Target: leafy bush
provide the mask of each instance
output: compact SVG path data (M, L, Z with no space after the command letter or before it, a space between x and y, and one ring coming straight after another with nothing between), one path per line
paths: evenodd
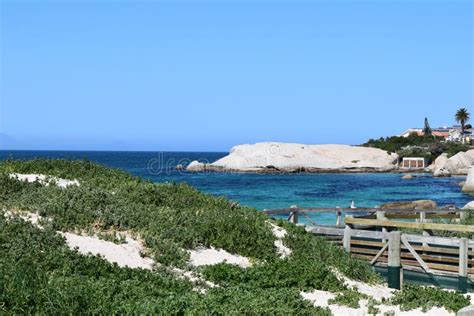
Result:
M406 157L422 157L426 159L428 163L430 163L443 153L447 153L449 158L459 152L470 150L468 145L452 142L443 142L442 138L431 136L418 136L415 132L407 137L395 136L377 139L371 139L361 146L372 147L382 149L391 152L397 153L401 158Z
M276 256L273 247L274 237L266 222L266 216L252 209L235 205L223 198L217 198L203 194L185 184L156 184L133 177L125 173L96 165L87 161L46 160L40 159L22 162L8 160L0 163L0 170L21 173L48 173L59 177L79 179L81 185L64 188L53 186L43 186L36 183L29 184L12 179L4 172L0 178L0 201L9 208L37 212L41 215L52 219L53 228L59 230L87 230L93 227L97 230L130 230L142 235L157 261L167 264L185 265L186 254L179 250L211 245L239 254L260 259L266 259Z
M418 136L415 132L406 137L398 136L394 136L376 139L368 139L370 140L361 146L372 147L382 149L391 152L396 152L405 147L410 146L424 146L430 144L434 144L439 143L441 139L435 137L429 136L428 137L422 136Z
M352 279L370 283L379 283L382 279L373 271L371 266L364 261L359 260L352 257L341 248L329 243L322 237L316 237L311 234L306 232L303 227L292 225L286 222L280 221L279 225L283 226L289 233L284 240L286 246L292 249L292 257L297 258L306 265L314 264L317 262L323 262L326 266L334 268L344 275Z
M16 217L8 220L0 215L0 295L0 314L170 314L242 314L288 314L331 315L327 309L316 308L299 296L299 292L293 289L257 289L219 288L210 290L204 295L193 290L193 284L181 279L161 268L151 271L139 269L121 268L96 256L84 256L66 246L64 240L51 229L41 230Z
M106 168L87 161L39 160L21 162L9 160L0 163L0 313L25 314L277 314L329 315L329 310L315 307L299 295L302 290L325 290L345 294L336 298L335 302L355 307L362 295L356 291L348 289L338 277L335 270L350 278L366 282L378 282L379 278L367 263L352 258L341 249L306 232L303 228L280 221L276 223L288 231L283 241L286 246L292 249L292 255L283 259L277 257L274 245L275 240L267 216L253 209L236 205L225 199L203 194L185 184L153 184L120 171ZM66 246L63 238L56 234L56 230L69 231L88 231L117 241L106 233L128 231L143 237L148 254L161 264L152 271L137 269L121 268L96 256L84 256ZM249 258L255 263L252 267L244 269L224 263L195 270L221 287L209 289L205 295L194 290L192 283L178 278L168 270L167 266L187 267L189 256L186 249L211 245ZM8 176L12 173L38 173L79 180L81 185L63 188L19 181ZM16 217L6 220L2 213L6 210L36 212L48 219L41 230ZM447 304L453 309L465 303L455 296L451 303L436 295L433 304ZM406 306L415 306L422 301L415 295L403 294Z
M126 313L131 311L147 313L158 312L180 313L184 311L194 313L264 312L285 314L300 311L309 314L328 314L327 310L314 308L298 294L304 289L323 289L333 291L345 291L344 285L329 268L336 259L333 253L342 253L323 240L314 238L303 230L285 225L292 232L285 243L293 243L294 253L289 259L279 259L276 254L273 234L266 215L250 208L239 206L225 199L203 194L185 184L154 184L115 170L96 165L87 161L39 160L21 162L9 160L0 162L0 208L36 212L49 219L43 232L16 221L2 223L6 227L15 227L23 233L4 231L5 239L14 239L19 245L2 249L2 253L14 253L16 257L6 256L11 263L17 261L25 265L5 264L3 284L7 283L10 290L2 299L4 311L55 312L61 309L57 306L46 309L49 303L64 305L71 301L69 312L86 311ZM136 284L130 284L114 276L124 274L123 270L100 259L81 256L67 249L62 239L54 234L55 230L68 231L88 231L104 236L111 231L129 231L141 236L147 247L147 254L163 265L186 267L189 257L186 250L201 246L212 246L251 258L255 263L250 269L243 269L225 264L202 269L205 277L223 286L209 291L204 297L195 293L187 282L173 283L172 277L162 269L153 272L124 269L135 276ZM79 180L80 185L63 188L23 182L10 178L7 173L38 173ZM167 282L170 287L159 285L165 293L147 289L150 277L156 284ZM79 276L97 277L99 271L107 271L100 279L79 280ZM123 291L123 285L137 293L132 300ZM114 291L124 297L120 304L110 297ZM356 266L367 265L345 256L349 263ZM363 279L374 278L375 272L365 269L371 276L361 275ZM32 280L18 280L21 275ZM143 286L146 290L136 290L137 286ZM101 296L100 287L107 288ZM306 256L307 249L315 252ZM319 254L320 258L315 261L314 254ZM106 305L100 300L111 300ZM62 258L55 264L53 258ZM143 277L146 284L139 285ZM346 271L363 271L357 268ZM115 308L110 305L116 303L120 306ZM346 263L340 263L341 271Z
M367 296L358 292L359 291L350 290L346 290L346 291L339 293L335 298L328 300L328 304L333 304L344 305L353 308L358 308L360 307L359 302L360 299L367 298Z
M391 301L391 303L395 305L400 305L401 310L412 310L421 307L424 312L434 307L445 307L447 310L455 312L464 307L470 305L470 299L457 292L452 292L444 291L438 288L432 287L426 287L414 285L405 285L402 291L397 291Z

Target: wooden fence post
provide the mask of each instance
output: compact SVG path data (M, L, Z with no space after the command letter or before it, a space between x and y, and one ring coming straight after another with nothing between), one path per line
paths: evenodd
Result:
M399 231L393 231L389 233L389 237L388 244L389 242L388 251L388 287L396 289L401 289L402 285L402 280L400 252L400 245L401 237Z
M338 205L336 208L336 225L338 226L342 224L341 215L341 209Z
M377 210L376 213L376 219L381 220L386 220L387 218L385 216L385 211L379 210ZM384 227L382 227L382 232L386 233L387 231L388 230ZM382 239L382 243L386 243L387 241L386 239Z
M426 222L426 212L422 211L420 211L419 216L419 222L422 223ZM425 230L423 230L422 235L425 236L430 236L429 232L428 232ZM428 243L424 242L422 244L423 247L427 247L429 246Z
M463 293L467 293L468 281L468 256L469 242L468 238L464 237L460 239L459 250L459 290Z
M289 219L291 223L296 224L298 223L298 206L296 205L292 205L291 207L290 205L291 212L290 210L290 215Z
M351 228L349 225L345 225L344 233L343 238L343 247L346 252L350 253L351 251Z
M422 211L420 211L419 214L419 222L421 223L425 222L426 218L426 212Z

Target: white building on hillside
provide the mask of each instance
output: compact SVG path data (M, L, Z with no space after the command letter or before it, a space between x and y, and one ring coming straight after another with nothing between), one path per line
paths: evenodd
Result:
M466 129L463 135L462 130L460 125L455 125L451 127L432 128L432 136L440 137L447 141L454 141L466 143L471 143L473 129ZM401 134L399 136L403 137L407 137L414 133L419 136L423 136L423 128L409 128Z

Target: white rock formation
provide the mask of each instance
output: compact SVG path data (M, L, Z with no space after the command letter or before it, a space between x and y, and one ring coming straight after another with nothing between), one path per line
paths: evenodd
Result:
M206 165L200 162L195 160L196 161L192 161L186 168L187 171L200 171L205 170L205 167Z
M204 165L197 162L193 162L188 166L187 170L194 171L208 170L250 172L270 172L274 171L289 172L305 171L309 172L328 171L389 171L395 169L398 156L379 149L366 147L343 145L309 145L290 143L263 142L262 143L239 145L232 148L229 155L222 158L211 164Z
M448 157L446 153L443 153L435 159L435 160L431 165L427 167L428 171L435 173L435 172L439 172L439 171L444 165L448 159Z
M464 209L474 210L474 201L472 201L466 204L466 205L461 208Z
M453 156L448 159L447 154L443 154L436 159L434 163L432 168L434 177L435 176L465 175L467 174L470 167L474 165L474 150L469 150L465 152L460 152Z
M465 192L473 192L474 194L474 167L471 167L469 170L465 183L462 188L462 191Z
M431 210L436 209L438 205L435 201L431 200L417 200L413 201L402 201L388 202L380 205L379 208L382 210L393 210L402 209L411 210L415 209L422 210Z

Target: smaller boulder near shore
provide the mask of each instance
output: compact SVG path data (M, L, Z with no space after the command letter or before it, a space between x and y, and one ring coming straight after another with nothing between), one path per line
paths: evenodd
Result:
M402 201L383 203L385 204L380 205L380 209L383 210L389 210L406 209L427 210L436 209L438 204L434 201L430 200L416 200L414 201Z
M466 181L462 187L462 191L465 192L470 193L474 193L474 167L471 167L469 170Z
M186 168L187 171L194 171L192 172L204 171L206 169L206 165L205 164L200 162L196 160L192 161Z
M472 201L466 204L466 205L461 208L464 209L474 210L474 201Z
M435 176L444 176L449 175L449 171L448 173L447 170L443 169L444 166L448 160L448 157L446 153L443 153L435 159L435 160L428 168L429 171L433 172L434 177Z

